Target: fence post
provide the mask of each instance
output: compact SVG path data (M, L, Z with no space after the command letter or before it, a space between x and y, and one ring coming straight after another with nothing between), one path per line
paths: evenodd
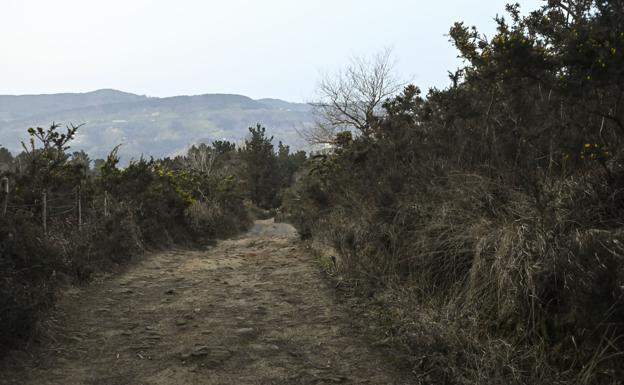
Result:
M81 200L81 186L79 185L77 189L76 196L77 203L78 223L78 227L80 228L82 224L82 219Z
M47 237L47 195L45 190L42 194L42 222L44 234L45 237Z
M2 209L2 213L3 217L6 217L7 213L8 204L9 192L9 181L8 177L3 177L2 180L4 183L4 192L5 192L3 204Z
M108 215L108 193L105 189L104 194L104 217L107 217Z

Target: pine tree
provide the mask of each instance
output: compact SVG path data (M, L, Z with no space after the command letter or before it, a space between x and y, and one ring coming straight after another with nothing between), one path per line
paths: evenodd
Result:
M268 209L273 207L274 199L277 193L279 186L279 180L277 170L277 159L274 152L274 148L272 143L273 137L267 137L265 128L258 123L255 127L249 127L250 136L245 140L245 147L242 151L242 155L247 167L247 181L252 202L262 208Z

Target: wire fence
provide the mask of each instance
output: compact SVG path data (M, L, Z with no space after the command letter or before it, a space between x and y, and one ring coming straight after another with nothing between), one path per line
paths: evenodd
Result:
M85 197L80 184L69 191L58 192L46 190L29 194L31 199L18 198L13 195L9 178L5 177L1 179L0 203L1 215L5 218L17 217L28 218L40 223L44 235L48 236L48 229L51 224L63 224L63 226L75 226L79 228L86 224L103 219L110 214L110 205L114 200L106 190L103 195L95 196L91 194Z

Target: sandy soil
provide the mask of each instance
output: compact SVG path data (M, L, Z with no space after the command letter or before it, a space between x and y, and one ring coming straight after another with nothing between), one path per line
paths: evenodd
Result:
M292 226L259 220L250 232L243 236L222 242L205 250L163 252L150 255L121 274L80 289L71 289L62 294L54 317L56 325L50 342L28 354L17 352L7 359L0 374L0 384L88 384L97 385L160 384L407 384L400 371L394 368L387 354L372 347L350 320L350 312L337 301L311 257L303 251Z

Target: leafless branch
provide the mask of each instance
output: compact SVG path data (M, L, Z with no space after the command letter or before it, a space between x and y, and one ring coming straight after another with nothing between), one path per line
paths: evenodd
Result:
M391 50L387 49L370 58L356 58L344 69L336 73L323 76L318 85L317 92L317 100L312 103L316 117L316 124L305 132L303 136L310 144L331 144L339 131L351 130L361 135L370 135L374 125L375 118L383 113L381 107L384 101L395 95L405 86L395 78L393 72L393 63L391 59Z

